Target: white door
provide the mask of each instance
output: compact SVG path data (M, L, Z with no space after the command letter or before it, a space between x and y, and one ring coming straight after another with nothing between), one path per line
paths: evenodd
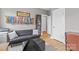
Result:
M42 21L41 28L42 33L43 31L47 31L47 15L42 15L42 18L41 23Z
M55 37L55 39L60 41L64 43L65 43L65 9L63 8L59 9L58 9L54 11L53 12L53 16L52 14L53 18L53 23L52 21L53 25L52 30L53 30L53 34L52 35L54 39Z
M50 36L52 33L51 29L52 31L52 26L51 22L52 24L51 20L51 16L48 16L47 19L47 31Z

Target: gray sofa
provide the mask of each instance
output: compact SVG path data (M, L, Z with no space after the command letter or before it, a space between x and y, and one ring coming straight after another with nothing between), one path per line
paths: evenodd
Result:
M23 44L23 51L44 51L45 49L45 43L41 38L40 40L40 35L35 35L31 34L33 33L33 30L20 30L16 31L16 32L18 36L17 38L14 38L13 42L12 40L11 42L9 38L10 44L8 45L15 46L21 44Z

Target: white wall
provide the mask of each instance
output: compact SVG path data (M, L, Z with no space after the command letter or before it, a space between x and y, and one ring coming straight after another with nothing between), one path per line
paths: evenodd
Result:
M2 23L2 27L10 28L11 29L17 30L20 29L18 30L27 29L34 29L35 27L35 25L16 25L6 24L4 17L5 16L16 16L16 11L23 11L30 12L31 13L31 17L35 17L36 14L43 14L47 15L49 13L46 11L41 9L33 8L1 8L0 13L1 11L1 16L3 16Z
M66 17L65 15L66 27L66 32L71 32L69 31L74 32L79 32L79 8L66 8L65 13Z

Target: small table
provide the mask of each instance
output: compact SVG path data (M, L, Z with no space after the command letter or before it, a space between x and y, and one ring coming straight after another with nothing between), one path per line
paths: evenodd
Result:
M6 43L0 43L0 51L8 51L8 48L9 42L4 42Z

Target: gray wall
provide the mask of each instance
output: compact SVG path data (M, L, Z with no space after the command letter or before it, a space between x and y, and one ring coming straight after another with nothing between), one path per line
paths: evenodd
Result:
M66 8L65 13L65 17L66 27L65 25L66 29L66 32L79 32L79 8Z
M23 11L30 12L31 13L31 17L35 17L36 14L43 14L48 15L48 12L44 10L35 8L1 8L0 11L2 13L0 13L3 18L2 21L2 27L4 27L16 30L21 29L19 30L24 29L34 29L35 27L35 25L16 25L6 24L4 16L16 16L16 11Z

